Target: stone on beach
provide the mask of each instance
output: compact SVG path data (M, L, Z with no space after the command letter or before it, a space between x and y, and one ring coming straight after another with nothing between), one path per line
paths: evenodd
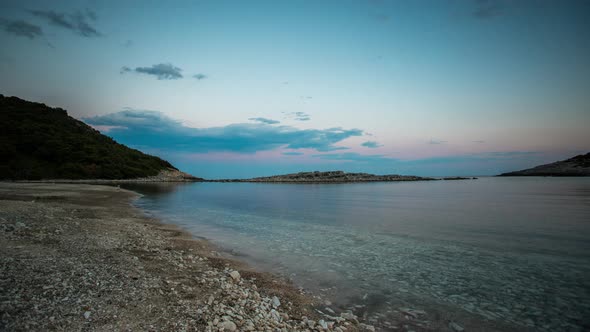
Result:
M278 308L281 304L279 299L277 298L279 297L273 296L272 300L273 306L273 307Z
M239 272L234 270L230 273L230 277L235 281L239 281L241 276L240 276Z
M221 323L220 322L219 326L222 330L227 331L236 331L237 328L236 324L231 321L225 321Z
M273 308L270 312L271 317L276 321L279 322L281 321L281 317L279 313L275 310Z
M0 287L10 283L14 286L2 305L10 315L1 316L0 325L9 330L53 330L78 331L119 330L118 322L127 322L139 330L169 330L188 331L193 326L198 331L310 331L357 331L358 325L357 317L351 311L342 315L353 320L314 313L312 305L323 305L301 290L297 291L281 284L280 279L255 277L254 271L244 278L227 260L213 263L207 248L198 249L200 244L194 245L160 230L162 226L128 205L129 193L111 188L82 185L25 185L5 185L21 195L37 195L38 188L49 188L55 196L62 192L76 198L76 205L71 205L69 199L31 203L30 201L0 200L0 259L10 264L0 264L0 274L9 278L0 278ZM139 297L148 310L138 310L120 305ZM14 259L16 252L28 258L21 261ZM21 220L26 220L26 225L15 225ZM18 278L30 274L35 278ZM12 230L18 227L24 230L17 232Z
M357 316L352 313L353 312L347 311L341 313L341 317L348 320L356 320L357 318Z

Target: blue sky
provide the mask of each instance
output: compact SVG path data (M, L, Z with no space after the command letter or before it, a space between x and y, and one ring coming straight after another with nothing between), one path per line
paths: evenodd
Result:
M185 171L204 177L247 177L297 171L339 169L350 171L428 175L484 175L522 168L590 151L590 93L590 1L513 1L491 0L394 1L126 1L0 1L0 8L0 93L60 106L124 144L164 157Z

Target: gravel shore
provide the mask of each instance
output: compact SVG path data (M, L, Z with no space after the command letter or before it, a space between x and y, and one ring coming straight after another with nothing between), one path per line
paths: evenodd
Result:
M223 258L208 241L197 240L181 230L147 217L129 203L138 195L115 187L80 184L0 183L0 331L7 331L229 331L372 331L374 327L359 323L351 312L327 311L320 313L313 298L287 281L270 274L257 272L238 262Z

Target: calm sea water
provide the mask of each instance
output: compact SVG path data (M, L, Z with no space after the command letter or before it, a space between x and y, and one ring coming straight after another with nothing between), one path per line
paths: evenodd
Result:
M560 330L574 331L590 329L590 178L481 178L477 180L354 184L292 184L204 183L157 185L134 185L127 187L143 194L136 205L169 222L174 223L235 253L254 265L289 277L302 286L313 290L342 305L357 305L372 322L387 319L387 313L404 305L420 309L445 308L458 315L469 315L488 321L549 331Z

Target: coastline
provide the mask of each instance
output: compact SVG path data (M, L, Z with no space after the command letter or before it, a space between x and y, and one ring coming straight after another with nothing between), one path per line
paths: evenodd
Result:
M292 269L298 260L293 261L288 257L280 257L281 245L274 246L270 243L284 243L270 234L261 237L259 242L249 242L248 247L240 246L241 239L226 238L225 223L217 224L214 216L197 212L191 208L196 200L203 198L190 190L190 186L209 197L214 197L220 193L213 188L221 188L227 185L203 184L180 186L181 196L174 195L176 185L163 184L162 189L156 190L154 186L121 186L124 188L137 191L146 195L135 205L158 216L163 220L173 220L189 230L196 236L204 235L220 246L225 253L232 258L243 261L259 270L286 276L294 282L331 303L331 311L350 310L359 317L359 321L372 325L379 331L458 331L462 329L468 331L528 331L526 327L516 327L508 322L483 316L436 298L414 294L401 293L383 288L383 292L374 292L365 288L362 284L367 280L360 271L365 269L359 266L356 276L350 283L343 284L336 279L346 277L355 267L343 270L331 271L331 261L316 260L307 256L309 261L317 263L318 270L302 270ZM249 213L244 211L234 211L230 203L220 206L208 204L206 206L216 206L224 211L222 219L234 220L232 213ZM259 229L255 221L238 219L249 230L241 235L246 235ZM323 271L333 275L326 279L319 275L314 276L306 273L310 271ZM234 196L226 192L222 199L227 202L234 202ZM176 205L170 201L178 202L175 198L184 197L183 201L189 203ZM301 202L288 200L293 208L297 208ZM279 222L278 228L285 234L292 234L289 230L281 227ZM228 187L231 192L239 191L240 186ZM258 197L255 201L266 202L268 197ZM387 280L387 277L377 276L374 280ZM309 233L323 234L323 230L317 230ZM362 262L366 256L360 256L356 262ZM211 232L210 225L220 228ZM245 186L243 192L255 187ZM317 309L324 311L324 305ZM171 197L162 199L158 196ZM269 252L274 258L268 257ZM319 250L318 257L323 252ZM384 266L388 261L382 261ZM228 224L229 230L233 227Z
M427 181L440 180L429 177L423 177L408 175L376 175L365 173L348 173L341 171L318 172L320 171L294 173L290 174L251 178L239 179L206 179L193 176L187 173L172 169L167 169L154 176L140 178L124 179L51 179L29 180L18 180L13 182L20 183L63 183L82 184L86 183L93 184L113 184L136 183L153 183L172 182L176 183L185 182L210 182L233 183L239 182L244 183L282 183L305 184L324 184L333 183L337 184L348 183L393 182L420 181ZM467 179L471 178L452 177L454 178L443 178L448 180Z
M326 314L317 310L317 300L288 281L272 274L255 271L243 263L223 257L209 241L199 239L173 225L148 217L131 203L139 194L119 188L90 184L0 183L0 267L1 311L0 330L174 330L207 331L299 330L370 331L373 327L360 323L352 313L345 311Z

